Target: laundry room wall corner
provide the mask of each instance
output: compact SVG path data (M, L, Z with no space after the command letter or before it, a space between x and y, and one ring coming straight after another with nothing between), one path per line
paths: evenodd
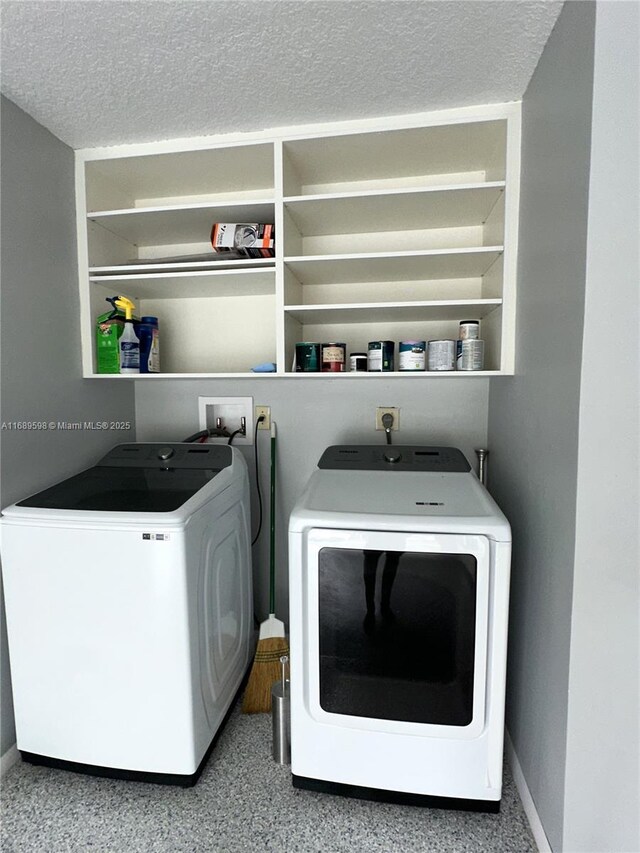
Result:
M584 315L594 47L595 5L591 3L567 3L563 8L522 102L522 175L519 243L516 376L492 378L489 402L489 441L491 448L491 490L513 525L513 547L507 692L507 727L526 782L552 850L562 851L565 815L564 791L576 517L582 329Z
M640 363L637 339L632 335L613 365L602 359L601 341L616 337L619 329L638 328L640 321L639 273L640 191L640 7L638 3L597 3L585 308L581 381L575 559L569 685L563 850L568 851L640 851L640 572L640 478L640 412L637 394L640 383Z
M2 319L1 456L2 476L0 502L3 507L88 466L116 442L135 439L134 390L130 383L106 383L83 380L81 373L79 318L77 314L77 272L73 151L3 95L1 99L2 265ZM1 650L1 711L0 756L11 756L15 737L10 671L4 611L2 603ZM129 423L130 428L122 432L85 428L85 424L99 421Z

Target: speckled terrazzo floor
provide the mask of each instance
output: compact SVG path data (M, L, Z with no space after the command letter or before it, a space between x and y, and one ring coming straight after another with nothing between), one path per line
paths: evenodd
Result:
M289 768L274 764L270 754L271 732L269 715L243 716L236 707L196 787L187 789L100 779L18 763L7 773L2 786L2 853L74 853L84 851L107 853L294 853L432 853L528 853L536 849L508 768L500 815L492 815L382 804L296 790L291 787Z

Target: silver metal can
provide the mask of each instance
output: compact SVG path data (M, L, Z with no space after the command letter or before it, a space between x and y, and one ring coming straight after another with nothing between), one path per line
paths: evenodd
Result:
M428 342L428 367L429 371L450 371L455 370L456 341L452 340L433 340Z
M459 325L459 340L474 340L479 339L479 320L462 320Z
M461 340L457 341L457 349L456 364L457 370L470 371L480 371L484 369L484 340Z

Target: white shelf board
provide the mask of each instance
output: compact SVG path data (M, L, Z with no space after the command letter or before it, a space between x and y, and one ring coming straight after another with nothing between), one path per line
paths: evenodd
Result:
M129 292L140 298L184 298L207 297L250 296L271 294L275 293L275 272L273 268L267 269L252 269L176 272L95 276L90 277L90 281L95 284L116 286L125 283Z
M474 377L489 377L505 375L503 371L497 370L469 371L406 371L364 372L348 371L339 373L321 372L306 372L283 374L277 375L291 378L322 379L369 379L374 380L387 378L391 376L408 378L413 377L436 377L440 378L447 377L465 378Z
M156 381L170 379L202 379L207 378L228 379L249 378L253 379L263 377L274 377L278 375L284 376L284 374L250 372L204 373L167 373L145 374L101 374L95 373L85 374L84 378L95 379L101 379L124 381Z
M325 324L390 322L409 322L438 320L443 321L460 319L461 314L467 312L480 320L489 313L502 305L502 299L479 299L477 300L417 301L398 303L369 303L322 305L290 305L283 308L287 314L303 324Z
M164 272L169 273L200 271L216 272L264 267L273 269L275 265L274 258L256 258L252 259L216 260L198 262L153 262L89 267L90 280L98 282L109 276L116 276L124 278L135 277L151 273L155 274Z
M382 372L362 372L348 371L340 373L325 372L309 373L284 372L272 373L255 373L251 372L235 373L170 373L148 374L86 374L84 378L104 380L133 381L153 381L181 379L253 379L260 378L329 380L329 381L350 379L363 380L379 380L394 376L408 378L412 378L429 376L434 378L455 377L460 379L474 377L489 377L507 375L503 371L482 370L484 371L404 371Z
M492 246L459 249L427 250L412 252L388 252L361 254L291 257L285 258L285 263L301 284L331 284L373 281L410 281L480 277L488 270L502 253L504 246Z
M318 196L292 197L285 199L286 208L303 236L316 236L343 233L361 233L379 231L382 242L386 231L411 230L433 228L474 226L483 224L504 190L505 182L487 183L373 192L326 194Z
M179 205L88 212L87 218L126 240L139 246L202 242L209 241L213 224L217 222L238 222L274 223L274 201L257 201L242 203Z

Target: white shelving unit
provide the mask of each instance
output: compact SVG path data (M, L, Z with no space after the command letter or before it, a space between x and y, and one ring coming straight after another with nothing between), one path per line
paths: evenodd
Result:
M369 340L457 338L459 320L479 318L487 352L482 376L513 373L520 134L520 105L507 104L397 118L131 146L77 151L80 288L84 375L95 377L94 318L108 308L105 298L121 292L135 300L139 313L159 316L163 375L327 378L327 374L292 374L296 341L345 341L349 351L366 351ZM275 223L277 257L218 261L209 244L212 224L219 221ZM279 365L275 374L254 374L250 367L271 360ZM388 374L329 374L334 379L390 375ZM424 373L400 376L470 376L470 373Z

